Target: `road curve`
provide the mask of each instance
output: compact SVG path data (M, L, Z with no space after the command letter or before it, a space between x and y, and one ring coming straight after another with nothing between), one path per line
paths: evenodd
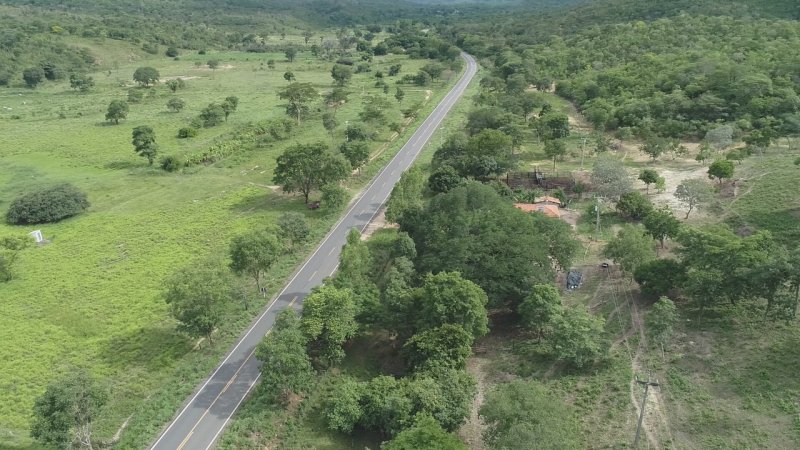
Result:
M209 377L199 386L151 447L152 450L207 450L214 445L234 413L256 383L260 375L259 363L254 356L256 346L272 327L277 313L287 307L301 308L303 300L311 290L336 270L342 245L346 242L346 234L353 228L363 231L388 198L389 194L403 172L410 167L417 156L456 102L462 95L477 71L477 64L469 54L461 53L467 68L457 83L426 119L396 155L370 183L285 287L252 324Z

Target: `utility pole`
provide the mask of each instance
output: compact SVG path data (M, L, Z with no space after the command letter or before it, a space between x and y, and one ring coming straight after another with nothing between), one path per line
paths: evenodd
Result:
M599 241L600 221L600 215L601 197L596 197L595 211L596 213L596 224L595 237L595 241Z
M648 380L646 381L639 380L637 376L636 382L645 386L645 389L640 411L635 438L632 449L637 449L639 438L644 416L646 403L649 389L650 385L656 387L660 384L656 381L650 381L650 374L648 374Z
M584 159L584 149L587 141L587 137L583 137L583 139L581 147L581 156L580 169L581 173L583 171Z

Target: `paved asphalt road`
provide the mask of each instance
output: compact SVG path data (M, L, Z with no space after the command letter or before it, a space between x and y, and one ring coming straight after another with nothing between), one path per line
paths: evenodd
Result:
M256 346L272 327L277 313L287 307L301 308L303 300L311 290L336 270L341 248L351 227L363 231L387 199L393 187L404 171L408 169L455 103L459 99L477 71L477 64L470 55L461 54L468 67L458 82L397 154L375 178L289 282L284 289L269 305L230 351L213 373L195 391L150 449L155 450L204 450L212 447L234 413L260 377L259 362L253 357Z

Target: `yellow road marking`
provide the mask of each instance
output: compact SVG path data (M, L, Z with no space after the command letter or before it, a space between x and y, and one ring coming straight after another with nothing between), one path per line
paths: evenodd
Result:
M193 433L193 431L190 431L188 435L186 437L181 443L178 447L177 450L181 450L186 444L190 438Z
M290 308L293 305L298 298L298 296L295 296L291 301L289 304Z

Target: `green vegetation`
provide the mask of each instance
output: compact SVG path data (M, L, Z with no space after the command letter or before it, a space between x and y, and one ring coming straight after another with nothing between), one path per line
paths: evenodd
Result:
M90 206L86 194L71 184L62 184L29 192L17 198L11 202L6 213L6 221L10 224L18 225L46 223L53 223L74 216L83 212Z

